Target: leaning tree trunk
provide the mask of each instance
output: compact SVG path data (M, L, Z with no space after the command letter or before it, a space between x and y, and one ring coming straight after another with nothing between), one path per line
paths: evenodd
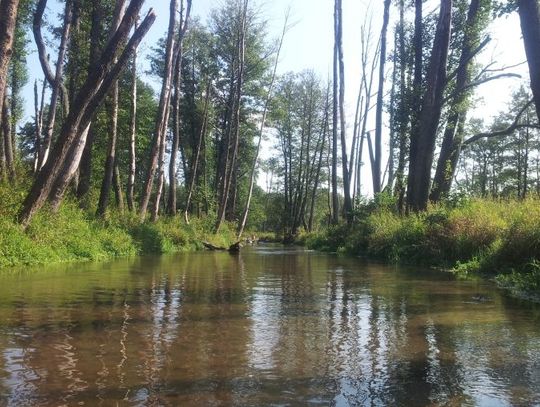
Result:
M208 83L206 91L204 108L203 113L203 120L200 132L196 151L192 169L190 182L184 210L184 219L187 225L189 222L189 217L188 213L191 205L191 201L193 194L196 179L198 170L201 151L206 134L207 130L208 122L208 114L211 90L211 83L208 78Z
M59 186L52 196L61 198L73 174L66 171L80 155L78 149L85 146L81 142L86 136L88 127L92 117L130 57L134 47L139 44L155 20L155 13L150 11L142 24L133 34L118 61L115 65L114 59L118 52L121 45L125 43L130 31L139 12L144 0L132 0L120 25L118 30L108 43L100 58L94 65L85 82L74 100L74 107L67 116L53 150L53 154L36 178L25 201L19 214L20 223L27 226L35 212L42 207L55 184Z
M46 51L41 32L42 17L48 0L40 0L37 6L34 16L33 26L34 36L38 50L39 57L45 77L51 86L51 100L49 106L47 122L47 127L39 155L39 161L38 166L40 170L48 159L52 143L59 97L62 91L62 100L67 112L68 97L68 93L63 83L63 73L64 61L67 51L72 19L73 6L72 1L67 1L65 6L63 28L59 48L57 61L54 74L53 74L48 62L48 57L45 56Z
M408 187L407 200L408 209L415 211L420 211L427 209L431 176L431 170L438 127L443 104L443 94L446 83L446 71L451 29L452 5L452 0L441 0L440 15L436 31L426 80L427 84L418 121L412 131Z
M174 35L176 23L176 16L178 9L178 0L171 0L169 7L169 24L167 38L165 60L165 74L162 83L158 112L155 124L155 128L150 157L145 183L140 202L139 212L141 220L145 220L153 188L154 180L159 162L159 154L162 143L165 143L165 131L167 126L165 122L169 109L174 57Z
M102 83L100 88L92 100L85 114L82 118L79 132L77 139L68 152L64 165L58 174L56 182L49 196L52 208L56 210L62 201L67 188L77 171L86 142L86 139L91 122L98 107L103 101L120 74L127 64L135 47L137 47L142 39L149 29L155 19L155 13L151 10L139 28L134 33L118 59L118 62L114 63L115 57L108 54L108 48L107 46L101 58L112 58L110 71L106 76ZM130 24L133 25L136 17L132 17L130 13L134 11L129 9L126 13L129 17ZM121 25L118 31L124 30ZM135 10L137 14L138 15L139 10ZM125 38L121 43L125 43Z
M248 195L244 208L243 214L238 229L238 239L240 239L244 231L246 225L252 198L255 181L257 164L259 156L262 141L266 118L272 94L282 47L288 23L288 15L287 13L283 27L278 48L276 53L274 66L271 79L266 97L261 123L259 130L259 135L256 152L252 164L250 172L250 177Z
M0 112L3 112L3 107L5 92L7 84L7 76L9 64L13 51L13 44L15 32L19 0L1 0L0 3ZM4 120L0 119L0 123Z
M522 34L530 73L531 88L533 95L537 116L540 121L540 36L540 10L538 1L534 0L517 0L518 9L521 25Z

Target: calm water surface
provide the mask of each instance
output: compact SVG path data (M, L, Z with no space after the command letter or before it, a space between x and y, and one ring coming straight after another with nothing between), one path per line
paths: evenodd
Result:
M540 406L540 307L509 298L486 282L457 281L446 273L390 267L348 258L270 246L246 248L238 257L223 253L196 253L167 257L146 257L101 264L88 264L2 272L0 276L0 406L117 405L164 406L250 406L359 405Z

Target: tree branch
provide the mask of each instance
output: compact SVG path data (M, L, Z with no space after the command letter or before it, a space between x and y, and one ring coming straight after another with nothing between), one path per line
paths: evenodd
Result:
M492 132L485 132L479 133L471 137L463 142L463 146L467 146L483 138L489 138L498 137L510 134L519 129L524 128L529 128L540 129L540 124L520 124L519 121L521 117L529 107L534 103L532 99L526 103L518 113L515 118L512 124L508 127L504 129Z

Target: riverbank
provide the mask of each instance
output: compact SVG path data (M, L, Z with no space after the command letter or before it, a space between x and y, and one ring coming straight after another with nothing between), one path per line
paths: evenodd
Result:
M424 213L400 217L388 207L374 208L358 216L359 220L352 227L342 226L333 227L323 233L306 235L302 239L306 246L312 249L364 256L393 263L421 265L449 269L460 275L482 274L495 279L499 285L512 291L516 294L527 297L540 295L540 199L529 199L522 201L473 200L451 205L434 206Z
M96 218L91 210L83 211L75 202L66 202L57 214L45 209L38 213L28 228L24 231L14 220L24 192L0 187L0 268L25 265L32 265L80 261L101 261L114 258L146 254L160 254L203 249L202 241L207 241L219 246L228 246L235 241L234 230L225 226L217 236L212 231L215 222L211 219L193 219L188 226L180 217L165 217L155 222L141 223L135 214L112 213L105 219Z

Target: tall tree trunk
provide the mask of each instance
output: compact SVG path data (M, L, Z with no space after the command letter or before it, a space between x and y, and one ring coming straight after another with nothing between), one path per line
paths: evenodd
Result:
M5 94L7 83L7 76L9 64L13 51L13 45L15 33L19 0L1 0L0 5L0 86L0 113L3 112L3 104L5 100Z
M245 65L245 54L248 5L248 0L243 0L241 14L241 25L238 34L237 48L238 56L238 66L235 86L233 92L233 110L229 126L230 130L230 135L227 150L227 157L226 164L224 169L225 175L223 182L222 194L219 205L215 230L217 234L225 220L231 188L236 182L236 171L237 167L236 163L238 150L240 131L240 116Z
M390 0L384 0L383 26L382 27L380 40L380 44L379 83L377 97L375 131L375 141L374 160L372 170L373 190L374 194L380 193L382 185L381 181L382 151L382 125L383 105L385 73L386 52L387 44L387 31L389 19Z
M252 197L256 174L257 165L264 131L266 118L271 99L278 66L279 60L284 39L287 30L289 14L287 13L275 57L275 61L270 82L265 101L261 123L259 130L258 140L256 152L252 164L250 173L248 194L240 223L238 229L238 239L240 239L244 231L247 221Z
M342 161L343 186L344 192L344 207L343 216L348 223L352 223L352 218L353 212L351 196L350 179L348 172L348 167L346 127L345 104L345 80L342 39L343 24L342 11L342 0L337 0L338 6L336 39L338 47L339 75L339 99L340 133L341 139Z
M198 142L192 169L190 182L184 210L184 219L187 225L189 222L189 217L188 215L191 204L191 200L192 198L199 165L199 162L201 151L202 146L206 136L208 121L208 112L210 99L211 89L211 83L208 78L208 83L206 91L204 108L203 113L203 120L200 131L199 136Z
M142 221L145 219L152 192L154 180L159 162L158 162L161 146L165 141L165 134L167 126L166 120L170 106L170 100L174 53L174 33L177 19L176 18L178 10L178 0L171 0L169 7L169 24L167 37L165 61L165 75L163 79L157 117L156 118L155 128L150 155L149 164L144 187L142 193L139 212Z
M72 19L73 4L71 0L67 1L65 6L63 28L59 48L57 61L54 76L45 57L45 46L41 34L41 27L43 14L48 0L39 0L34 17L33 28L34 26L34 34L43 71L51 87L51 100L49 106L47 122L47 126L40 153L39 168L43 168L49 157L50 150L53 140L53 136L56 119L57 108L60 95L62 91L62 100L66 113L69 109L67 107L69 98L68 93L63 83L63 73L64 61L68 46Z
M88 127L94 114L130 57L134 47L138 45L155 20L155 13L151 10L139 28L135 31L115 65L113 61L118 52L121 45L125 43L144 0L131 0L130 4L118 30L109 42L101 56L95 63L85 82L81 87L75 99L74 107L66 118L54 148L53 159L48 161L36 178L19 214L19 222L25 226L29 223L36 211L42 207L55 184L59 186L53 194L54 198L60 200L73 174L66 170L77 160L80 160L80 155L79 148L84 148Z
M116 149L118 130L118 114L119 90L118 81L115 81L112 86L112 91L110 96L111 100L110 106L109 141L103 177L96 215L101 217L105 216L109 201L110 193L113 181L116 162ZM109 35L109 39L116 31L125 11L125 0L117 0L116 3Z
M431 174L436 138L443 102L443 93L446 83L446 71L451 28L452 6L452 0L441 0L440 15L435 35L426 82L426 90L422 102L422 106L417 123L412 132L407 201L408 209L415 211L426 210L428 202Z
M41 99L39 99L38 90L38 84L37 79L34 84L34 111L35 139L34 143L35 147L33 163L33 172L36 173L40 167L38 167L39 161L39 152L41 148L43 125L43 119L44 101L46 86L46 82L44 79L41 94Z
M173 139L170 156L169 169L168 213L172 216L176 215L177 207L177 199L176 195L177 185L177 156L179 147L181 126L180 125L180 111L181 93L183 57L183 44L189 21L192 1L187 0L187 7L184 18L184 1L181 0L180 7L180 16L179 33L176 54L176 68L174 81L175 87L175 94L173 99L174 107Z
M338 78L338 63L339 53L337 40L336 40L338 28L338 18L339 13L338 6L338 0L334 0L334 36L333 71L333 103L332 136L332 172L331 176L332 182L332 223L336 225L339 221L339 205L337 173L338 153L338 93L339 89Z
M469 93L465 91L465 87L470 83L471 69L474 49L478 44L481 32L478 28L478 17L480 9L480 0L472 0L469 7L462 46L462 50L457 71L455 90L456 95L453 99L450 106L450 115L447 122L430 197L431 202L438 202L442 198L448 196L456 170L463 141L464 131L464 124L467 112L466 102L469 97Z
M77 189L77 197L82 208L87 208L89 204L88 199L88 194L91 188L93 156L93 146L96 135L95 123L91 123L85 146L82 155L79 170L79 181ZM90 40L90 46L89 63L87 69L89 75L96 60L98 60L99 52L101 48L100 39L102 32L103 9L101 0L91 0L92 8L91 17Z
M129 211L133 212L135 209L134 198L134 194L136 170L136 150L137 120L137 48L134 51L132 62L132 76L131 99L130 136L129 161L130 163L127 190L127 203ZM135 30L137 27L137 21L135 24Z
M122 215L124 212L124 200L122 184L121 176L119 167L118 160L115 161L114 169L113 186L114 186L116 205L119 211Z
M531 89L532 91L538 120L540 121L540 35L540 10L538 1L534 0L517 0L518 10L521 25L521 29L529 68Z
M8 105L7 95L4 95L4 101L0 117L1 117L1 131L3 135L3 144L5 159L5 163L7 174L9 179L13 184L15 181L15 166L14 157L13 144L11 136L10 115Z

